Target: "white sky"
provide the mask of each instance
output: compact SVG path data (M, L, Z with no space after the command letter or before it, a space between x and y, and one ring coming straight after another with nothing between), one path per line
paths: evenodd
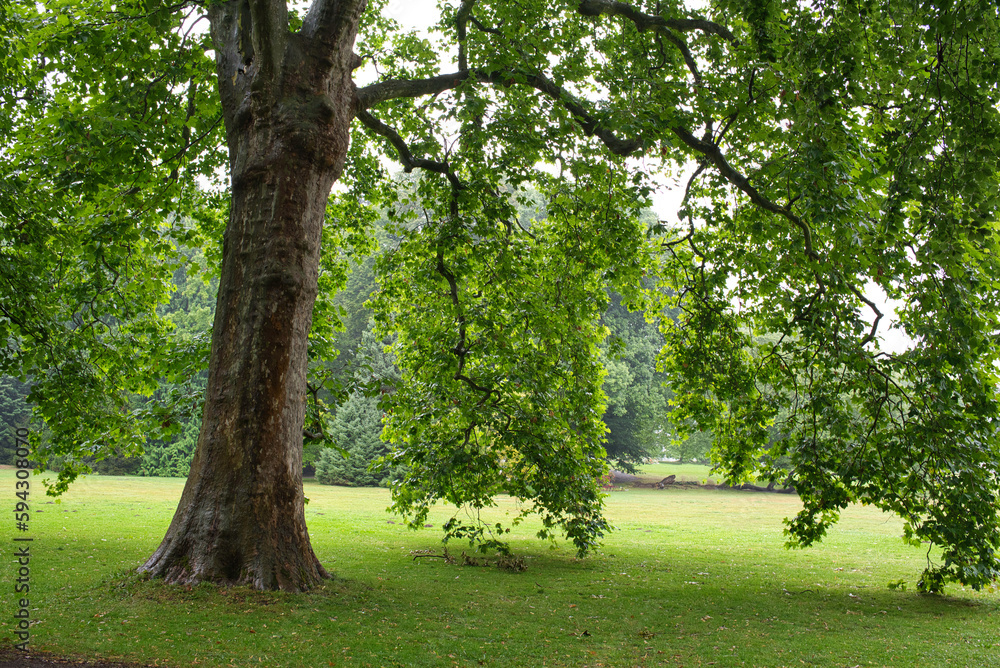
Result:
M438 21L439 13L434 0L392 0L387 4L384 14L396 20L405 28L412 28L420 30L425 30Z

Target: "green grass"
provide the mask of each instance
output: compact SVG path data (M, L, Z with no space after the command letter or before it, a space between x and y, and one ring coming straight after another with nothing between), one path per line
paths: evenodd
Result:
M675 475L678 482L692 482L703 483L708 481L715 485L722 480L718 476L710 475L711 467L707 465L688 463L658 463L646 464L637 467L637 474L643 483L655 483L671 475Z
M171 518L183 480L91 477L76 484L60 504L42 504L40 484L33 487L32 533L32 648L65 655L122 659L169 666L790 666L988 666L1000 655L1000 594L949 588L946 596L922 596L911 590L926 560L923 552L902 545L900 522L869 508L850 508L823 545L806 551L784 550L781 519L799 508L794 496L694 489L634 490L611 493L607 512L618 529L594 557L578 561L567 544L549 545L531 537L537 525L518 526L512 544L528 565L526 573L507 573L494 568L447 565L439 559L412 559L412 550L440 549L439 524L449 515L443 509L430 517L435 529L408 531L384 511L389 499L386 490L326 487L307 481L307 516L316 553L337 578L310 594L262 593L204 585L190 589L141 580L129 572L155 549ZM2 574L3 636L10 637L13 569L8 558ZM13 498L13 471L0 471L0 486ZM908 591L889 591L886 583L903 579L911 583ZM497 514L515 511L512 502L502 499Z

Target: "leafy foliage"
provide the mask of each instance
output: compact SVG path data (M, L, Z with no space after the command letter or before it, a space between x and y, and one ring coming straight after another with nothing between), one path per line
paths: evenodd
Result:
M716 456L732 481L763 470L772 477L790 475L805 507L787 526L792 544L808 545L820 539L845 505L860 500L898 513L908 521L907 538L946 546L943 564L928 566L926 590L937 591L947 579L982 587L998 575L996 385L998 277L996 177L995 162L997 132L997 9L986 2L929 4L827 3L784 7L782 24L768 23L775 57L770 63L754 62L750 53L734 51L731 66L742 74L712 81L717 101L730 100L724 127L726 158L710 149L705 156L718 169L729 167L753 176L753 186L731 179L743 196L730 204L722 199L724 183L709 174L692 182L685 212L691 224L686 234L665 239L671 254L666 266L681 314L676 325L665 321L665 368L676 380L680 417L692 416L716 435ZM878 348L880 300L870 294L897 300L898 326L911 342L898 353ZM786 438L772 442L767 426L776 420ZM776 341L756 342L750 334L778 333ZM773 465L786 456L787 468Z
M13 465L15 457L17 429L29 428L31 411L26 399L30 389L27 385L9 377L0 377L0 463Z
M705 462L709 460L714 437L712 433L694 429L690 433L673 431L663 435L662 444L663 451L666 456L684 463L695 461Z
M402 483L393 487L395 509L410 516L410 524L421 525L434 499L441 498L476 511L491 504L495 494L506 493L526 501L524 512L539 512L544 520L541 537L551 537L554 527L561 527L583 554L605 529L597 483L605 469L602 444L605 428L600 419L605 407L597 343L606 333L598 321L607 301L601 274L616 268L607 264L616 245L624 252L622 272L637 273L641 251L634 214L613 191L620 181L612 171L601 170L591 190L548 193L547 217L534 221L525 235L505 198L464 199L478 214L460 219L444 212L442 220L427 219L399 229L402 240L397 251L386 255L381 268L385 281L373 301L381 331L398 333L394 351L403 375L398 391L387 398L386 436L396 445L390 461L406 469ZM446 528L448 537L481 536L482 526L467 525L457 516ZM597 222L580 215L592 206L601 206L608 217ZM435 183L420 183L433 197ZM620 247L632 239L632 249ZM494 538L483 543L497 547Z
M54 490L60 491L88 465L81 463L87 456L99 459L114 452L126 456L137 455L152 426L130 397L151 394L164 371L169 327L154 309L170 295L169 277L176 258L172 241L190 236L176 224L176 213L194 212L203 200L195 194L195 179L212 174L221 161L217 145L218 107L205 54L206 38L177 32L168 9L156 5L142 10L130 3L54 3L53 7L20 2L11 7L18 30L11 40L11 53L22 65L19 78L5 83L3 94L17 99L9 108L12 129L0 160L4 180L0 190L0 278L4 287L0 372L32 380L30 400L47 427L47 439L35 442L35 457L43 467L54 454L66 458Z
M382 414L378 407L378 399L353 392L338 411L331 430L333 438L344 445L345 454L334 448L323 448L316 462L316 477L319 482L325 484L356 486L378 486L383 478L377 471L371 471L369 465L387 453L387 448L380 438L382 430Z
M186 477L190 470L191 462L196 448L200 424L199 420L188 420L180 425L180 433L170 440L162 442L148 442L142 456L139 474L147 476L178 477Z
M139 471L140 475L179 477L187 476L198 438L206 377L206 369L218 281L208 258L199 248L180 248L183 262L173 273L172 280L174 291L168 303L161 305L158 310L159 315L172 325L169 356L173 363L170 375L160 379L156 390L150 398L141 401L147 414L159 421L157 436L148 438L144 445Z
M622 303L620 295L612 294L602 320L610 333L602 363L608 373L603 387L608 396L608 404L603 419L608 428L605 448L610 462L618 468L632 472L635 465L652 456L659 456L662 446L659 441L670 439L657 437L674 432L669 423L670 393L665 386L666 376L656 370L656 358L663 346L663 339L656 324L647 321L642 311L630 312Z
M389 452L389 446L381 439L383 414L379 406L379 397L392 392L399 376L392 355L385 351L386 344L376 336L370 327L364 332L355 361L356 369L353 385L355 389L338 409L331 426L330 435L336 447L323 449L316 460L316 477L321 483L356 486L388 485L390 478L399 478L401 472L386 470L381 461Z
M393 490L395 508L418 525L438 499L466 507L474 519L450 522L447 534L502 548L503 526L486 526L475 517L499 493L511 494L543 518L543 537L562 529L584 553L606 532L597 483L604 470L605 415L641 415L634 398L600 389L624 373L602 350L609 290L628 306L663 314L660 370L669 377L676 421L714 434L713 457L733 483L753 475L786 479L800 492L804 509L787 524L791 544L819 541L846 505L859 501L898 513L907 523L906 539L943 546L943 563L929 565L921 586L933 592L952 579L979 588L1000 574L1000 479L996 397L1000 290L997 147L1000 143L1000 10L992 0L715 0L701 14L674 2L587 0L445 3L434 41L400 30L375 1L365 10L355 51L367 59L350 109L357 120L340 191L328 204L318 306L312 322L308 432L329 442L328 400L335 396L333 291L345 282L351 254L372 249L370 229L382 210L394 221L398 244L379 261L381 287L373 298L379 336L396 335L392 348L402 374L397 391L383 396L390 462L407 470ZM52 437L36 446L39 458L138 453L144 436L170 420L171 410L133 401L190 366L195 351L179 344L156 307L168 301L180 246L204 244L218 254L226 208L222 186L208 196L196 186L222 169L220 107L208 36L189 29L200 3L94 2L1 5L7 54L0 64L9 145L0 156L0 346L0 373L33 380L31 396ZM658 181L693 163L679 226L641 221ZM419 174L402 190L386 179L385 153ZM890 307L909 344L901 351L880 346ZM245 17L286 16L284 2L251 3L273 11ZM510 196L537 207L534 191L546 210L523 216ZM59 490L77 473L72 464L60 474Z

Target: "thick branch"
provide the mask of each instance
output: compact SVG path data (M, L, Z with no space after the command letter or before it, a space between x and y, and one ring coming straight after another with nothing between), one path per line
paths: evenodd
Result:
M464 382L473 389L479 392L486 393L487 397L493 393L492 389L480 385L463 373L468 352L466 319L464 315L460 315L456 317L459 325L459 341L452 350L458 359L459 363L458 369L453 377L457 380ZM441 276L445 278L449 285L449 290L452 303L456 308L460 306L457 281L455 276L444 264L443 248L439 247L437 251L437 262L436 269ZM468 439L468 431L465 438Z
M754 188L744 176L728 163L718 146L708 141L699 140L683 127L673 127L673 132L687 145L705 156L718 170L721 175L733 185L746 194L753 203L762 208L785 218L801 229L806 253L811 259L818 259L818 255L813 247L811 230L808 224L788 209L777 205Z
M389 80L368 86L358 91L359 110L363 110L379 102L390 99L430 95L453 89L471 77L477 81L484 81L503 86L508 86L520 83L536 89L562 105L572 114L588 136L597 136L614 154L626 156L642 148L642 141L637 139L620 139L596 118L574 97L542 74L531 74L503 71L490 72L477 70L443 75L421 80Z
M366 109L379 103L390 99L405 98L413 98L436 94L453 89L471 76L466 70L454 73L418 80L391 79L364 87L357 91L359 109Z
M702 82L702 78L696 62L693 57L686 43L671 31L667 29L664 29L659 32L680 51L684 59L686 65L696 81L700 84Z
M468 71L467 48L466 44L467 36L467 23L471 15L472 9L477 0L464 0L456 15L456 22L458 41L458 47L459 51L458 56L459 70L463 72Z
M288 10L284 0L249 0L249 11L252 22L252 43L260 72L267 79L271 79L275 73L279 71L284 53L285 42L288 36Z
M216 52L216 66L219 90L227 132L232 133L235 129L235 117L249 85L249 77L245 76L245 66L241 52L244 34L241 30L241 2L235 1L210 5L208 9L213 45ZM229 144L233 145L231 136Z
M567 92L542 74L526 75L526 84L544 93L554 100L562 104L574 117L588 136L596 136L614 153L621 156L626 156L642 148L642 141L635 139L620 139L597 119L587 112L583 105ZM510 76L502 73L491 73L488 76L490 81L496 84L508 85L512 82Z
M349 38L352 46L359 18L367 6L367 0L313 0L303 23L301 34L314 43L323 45L328 56L338 52L345 46L339 40Z
M692 19L666 18L654 15L646 14L625 3L612 0L580 0L579 13L585 16L598 16L603 14L610 16L622 16L632 21L640 32L648 30L664 32L666 28L685 32L695 30L718 35L733 43L739 44L734 35L724 26L705 19Z

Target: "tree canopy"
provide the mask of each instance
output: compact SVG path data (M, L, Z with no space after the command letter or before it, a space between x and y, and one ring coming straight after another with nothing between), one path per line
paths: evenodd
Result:
M395 506L418 525L431 504L442 500L475 510L508 492L543 517L545 537L563 532L585 553L607 529L597 482L605 469L601 345L609 289L628 306L663 315L660 363L674 395L676 417L714 433L714 457L730 481L767 474L793 483L805 507L787 526L792 543L810 545L854 502L871 503L905 518L907 539L940 545L944 559L927 567L922 586L935 591L949 578L977 587L997 578L1000 537L996 382L1000 299L997 209L1000 81L999 9L992 0L713 0L697 10L661 0L443 1L432 38L401 30L379 0L314 0L301 15L282 0L51 2L4 7L3 34L15 57L0 62L8 142L0 153L1 372L32 380L31 399L51 432L37 456L133 450L172 408L134 410L130 397L151 394L161 379L190 372L196 353L175 339L154 307L166 300L179 244L204 244L222 262L204 422L183 506L149 569L176 579L248 577L259 586L299 587L294 563L268 576L269 558L241 567L245 529L198 528L200 494L214 495L213 517L229 519L239 500L212 487L221 467L300 462L307 372L331 354L332 292L344 282L351 253L370 247L370 226L382 211L393 220L399 246L380 260L380 288L373 299L379 336L389 336L403 377L383 401L393 464L405 465L405 478L393 488ZM678 225L641 217L656 192L691 165ZM295 475L267 467L267 487L292 515L302 510ZM455 518L447 534L503 545L491 528ZM172 552L208 536L222 556L189 560ZM884 350L879 339L891 321L912 343L903 351ZM417 175L410 190L391 183L386 156ZM525 220L516 203L539 192L545 213ZM76 475L69 463L57 487Z

